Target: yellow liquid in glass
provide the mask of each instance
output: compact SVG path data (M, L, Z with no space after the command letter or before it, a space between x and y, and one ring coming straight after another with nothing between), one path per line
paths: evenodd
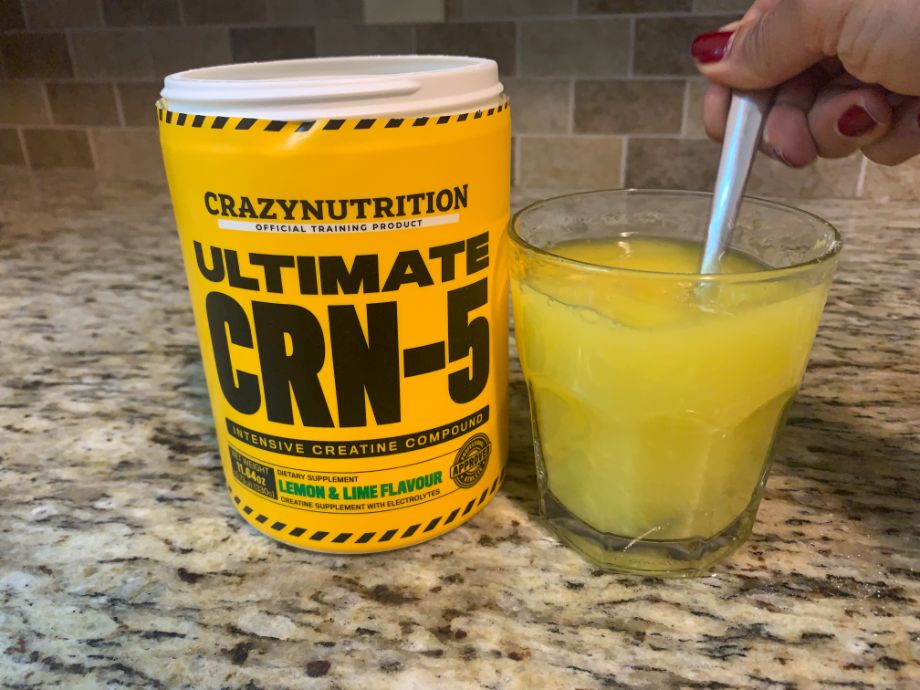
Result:
M826 296L827 285L788 279L766 283L727 283L701 293L695 279L547 266L518 256L512 283L519 353L529 388L547 488L567 509L596 530L630 538L673 540L713 536L728 526L750 503L768 466L772 442L801 380ZM552 253L597 265L670 273L696 273L700 246L675 240L627 238L618 240L575 242L554 246ZM741 273L765 268L743 255L727 255L722 272Z

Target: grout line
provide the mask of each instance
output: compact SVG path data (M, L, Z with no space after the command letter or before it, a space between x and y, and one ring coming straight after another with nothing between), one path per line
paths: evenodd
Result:
M645 81L662 81L687 79L693 74L637 74L632 77L629 74L618 74L605 76L589 75L584 78L607 79L618 79L625 80L633 78Z
M150 30L173 30L183 28L264 28L282 28L286 26L292 26L297 28L314 27L318 28L328 24L336 24L349 23L341 21L269 25L258 20L230 24L218 21L197 24L182 24L178 23L168 24L118 25L100 25L54 28L42 28L34 29L30 28L0 29L0 35L31 34L38 34L42 35L68 33L131 32L139 33ZM401 26L406 24L402 23L396 25Z
M579 132L572 135L578 139L584 139L588 140L593 139L601 140L616 137L622 138L629 137L633 139L662 139L666 140L679 141L683 140L679 132L621 132ZM516 133L515 137L530 139L554 137L558 138L568 136L563 132L536 132ZM701 139L686 140L694 142L709 141Z
M631 137L627 136L622 137L623 144L621 148L620 173L620 186L625 188L627 177L627 163L629 144Z
M576 81L574 77L569 79L568 100L568 107L567 130L567 134L575 134L575 129L574 121L575 119L575 85Z
M114 92L116 112L119 125L123 128L126 124L126 120L124 114L124 105L123 107L121 92L116 82L112 82L112 87Z
M628 53L627 60L627 76L631 78L634 77L635 71L636 36L636 19L632 16L629 21Z
M23 127L19 126L17 130L19 140L22 154L26 169L32 170L31 158L28 149L26 145L25 134Z
M682 12L651 12L545 15L526 16L526 21L547 22L614 19L647 19L724 17L729 18L736 18L741 14L737 11L728 11L704 13L688 11ZM34 33L59 33L64 30L80 32L111 29L123 30L147 27L111 26L104 24L100 26L71 27L64 29L57 28L37 29L28 26L28 19L26 28L0 29L0 34L10 34L27 32ZM497 16L495 17L461 17L457 22L484 23L516 21L524 18L520 16ZM201 24L187 24L184 7L180 2L179 7L179 15L181 23L173 25L157 25L157 28L176 28L182 26L196 27L219 26L231 26L218 21ZM259 20L231 25L235 27L255 27L272 25L274 21L267 12L265 23ZM295 26L319 26L327 21L311 23L299 23Z
M89 83L110 83L114 80L132 83L159 82L163 80L155 75L145 75L137 76L127 75L105 76L81 76L70 77L6 77L5 80L23 83L43 83L47 81L75 81ZM511 78L522 78L532 81L556 82L568 79L604 81L619 81L629 79L623 74L605 74L573 73L571 74L542 74L526 75L504 74L500 76ZM660 74L658 75L640 75L641 80L654 81L679 81L692 78L693 74ZM166 29L171 27L150 27L158 29Z
M516 75L519 77L535 81L556 81L568 79L595 81L629 81L630 77L623 72L602 74L582 72L562 74L554 74ZM660 74L638 75L636 80L649 81L682 81L693 78L694 73L687 74Z
M515 58L515 65L514 76L523 76L522 63L522 21L514 21Z
M17 127L23 130L23 132L35 130L74 131L84 131L90 128L116 130L134 130L139 131L144 130L148 131L157 129L155 125L127 125L123 126L116 124L94 125L55 125L25 124L9 125L11 127Z
M6 34L23 33L45 35L50 34L73 33L87 33L113 31L144 31L151 26L120 26L94 25L92 26L87 26L56 28L24 29L8 30L0 30L0 34ZM170 25L165 25L161 28L170 28Z
M48 94L47 89L48 81L44 79L40 84L40 90L45 111L48 120L47 124L50 125L56 124L54 118L50 101L50 97Z
M65 83L76 83L99 84L111 83L114 80L135 83L155 82L159 81L156 77L152 76L130 77L132 76L98 77L73 77L53 76L51 77L7 77L4 81L14 81L18 83L31 84L44 84L51 81L57 81Z
M669 132L635 132L621 133L621 135L627 135L635 139L666 139L679 141L684 139L679 131L671 131ZM691 141L695 142L708 141L708 139L686 139L686 141Z
M863 197L865 190L865 181L867 174L869 161L865 155L861 155L861 163L856 185L855 196L857 198Z
M271 22L271 13L266 0L265 1L265 14L264 19L257 19L240 22L232 22L220 21L216 18L209 18L209 20L203 23L188 23L186 4L194 4L201 0L177 0L179 7L179 14L180 24L171 27L166 25L155 28L175 28L175 26L184 26L193 28L200 27L248 28L269 26Z
M93 127L84 127L86 134L91 157L93 170L98 173L100 170L97 152L93 134Z
M18 29L21 31L34 30L34 27L32 25L32 19L28 11L27 3L23 0L16 0L19 4L20 8L23 18L25 26L23 29ZM5 33L8 31L4 31L1 33Z
M65 42L67 47L68 57L72 70L72 78L75 79L79 79L79 77L75 58L75 54L70 30L64 31Z
M231 64L232 63L238 62L234 57L234 53L231 26L225 26L221 28L224 35L224 39ZM313 41L314 55L317 50L318 42L315 27L313 29ZM152 45L148 45L148 51L151 55L151 61L156 72L157 68L154 62ZM162 83L167 75L161 75L156 78Z
M157 129L156 125L129 125L122 127L117 124L73 125L56 125L52 126L36 124L22 124L18 125L7 125L11 127L21 127L24 131L35 130L45 130L50 129L60 131L74 131L85 130L88 128L116 130L120 130L124 129L131 130L153 130Z
M731 17L739 18L743 13L737 10L725 10L701 13L690 10L684 11L656 12L645 12L641 11L629 12L596 13L582 14L577 14L577 0L576 6L570 14L544 14L526 15L516 14L481 16L469 16L465 14L454 21L458 22L481 23L514 21L523 19L544 22L556 22L562 20L597 20L643 18L655 19L682 18ZM519 0L522 4L527 0Z
M691 83L691 79L687 78L685 84L682 111L680 134L681 138L688 138L688 131L690 99Z
M97 15L100 21L100 28L105 28L109 26L107 23L102 3L102 0L96 0L95 6L96 4Z

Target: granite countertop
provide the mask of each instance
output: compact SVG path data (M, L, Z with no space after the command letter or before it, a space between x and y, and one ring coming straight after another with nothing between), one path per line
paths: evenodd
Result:
M161 187L99 188L91 181L52 177L37 179L3 177L0 224L0 685L5 688L171 688L265 690L285 688L493 688L920 688L920 205L833 201L803 204L838 223L848 242L803 389L792 411L751 541L707 578L663 580L602 574L557 542L539 523L525 391L518 368L512 371L512 452L505 488L479 516L458 530L409 550L369 556L337 557L293 550L258 534L235 515L223 485L169 201Z

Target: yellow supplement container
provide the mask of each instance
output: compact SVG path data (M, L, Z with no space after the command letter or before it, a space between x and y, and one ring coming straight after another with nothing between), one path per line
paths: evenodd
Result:
M508 220L510 168L510 117L493 60L438 55L315 59L219 66L169 75L157 109L164 160L179 233L227 485L237 510L254 528L282 542L317 551L357 553L396 549L435 537L471 519L500 488L507 456L507 269L503 238Z

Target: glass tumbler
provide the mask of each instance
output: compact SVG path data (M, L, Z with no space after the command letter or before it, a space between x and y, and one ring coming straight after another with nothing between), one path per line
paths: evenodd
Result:
M803 376L842 243L836 228L814 215L770 201L745 198L721 274L702 276L697 271L711 194L670 191L618 190L569 195L534 203L516 214L511 225L511 280L518 351L529 394L541 508L545 520L561 540L603 569L662 576L699 575L736 549L749 537L766 481L775 442Z

